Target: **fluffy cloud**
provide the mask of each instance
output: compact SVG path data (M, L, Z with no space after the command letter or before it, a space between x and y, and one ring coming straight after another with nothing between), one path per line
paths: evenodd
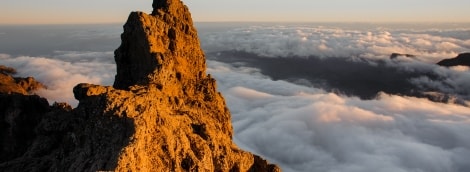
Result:
M74 98L72 88L79 83L88 83L110 85L113 83L115 71L115 64L108 60L104 60L100 57L108 56L110 52L61 52L63 53L53 57L30 57L26 56L14 57L5 54L0 56L3 65L9 66L17 69L18 73L17 76L32 76L47 86L47 89L37 91L36 93L41 96L48 98L49 101L54 102L67 102L74 106L78 103ZM84 58L76 58L78 57L86 57Z
M470 156L470 139L467 135L470 131L470 109L462 106L431 102L425 99L383 94L372 100L362 100L352 97L345 97L314 88L297 85L283 81L273 81L269 77L261 75L258 69L240 66L236 68L230 65L214 61L208 61L209 71L218 81L219 89L223 94L232 112L232 117L235 134L234 138L239 146L264 156L273 162L280 164L284 171L405 171L468 171L470 167L466 161ZM54 101L67 101L74 104L71 88L81 82L111 85L115 68L111 62L96 62L96 60L77 62L40 57L11 57L7 55L1 55L2 63L19 69L19 75L34 76L49 86L49 90L38 93ZM75 56L77 52L69 52L56 57ZM84 52L85 56L90 52Z
M458 53L470 51L469 40L465 38L468 33L469 29L444 29L436 31L432 29L418 30L387 29L382 27L374 28L350 28L331 25L329 26L313 25L301 25L297 24L289 25L280 25L268 25L248 26L225 30L217 32L203 32L202 36L202 42L205 49L210 51L233 50L243 51L269 57L288 57L299 56L304 57L308 56L327 57L364 57L372 59L383 58L387 58L393 53L406 53L416 55L420 60L434 63L443 58L455 57Z
M448 68L410 58L402 57L395 59L373 60L366 60L358 58L268 58L250 53L226 51L215 53L208 53L208 58L227 63L256 68L259 72L275 80L283 80L298 84L321 88L330 92L334 92L366 99L370 99L375 97L377 93L382 92L393 94L413 96L428 97L436 101L447 102L455 102L461 104L469 104L470 97L470 93L467 88L470 87L468 67L458 67Z
M424 99L383 94L372 100L361 100L357 98L345 97L315 89L304 87L281 81L273 81L246 68L234 68L227 65L215 62L209 62L210 72L215 77L232 113L235 132L235 141L243 148L258 153L281 165L284 171L407 171L465 171L470 170L470 166L464 159L470 159L470 138L466 133L470 132L470 108L451 104L436 103Z
M442 67L435 65L422 63L417 61L409 61L411 62L406 62L391 64L401 69L406 70L420 71L423 73L428 73L433 75L424 75L410 79L410 82L417 86L421 90L432 90L451 95L456 96L457 99L470 100L470 92L468 89L470 86L470 73L467 67L454 67L450 68Z
M260 60L257 67L228 61L224 63L208 60L208 71L217 79L219 90L223 94L232 113L233 126L235 131L234 140L242 148L259 154L280 165L287 172L319 171L336 172L372 171L389 172L427 171L432 172L450 171L455 172L470 171L470 136L470 108L453 104L438 103L419 98L379 93L375 98L367 100L330 93L316 87L321 81L309 78L291 78L290 82L271 79L272 76L263 75L263 67L275 64ZM379 64L374 61L355 63L356 58L339 60L333 59L315 62L342 74L366 69L371 71L362 71L360 77L385 75L391 72L420 73L410 79L411 83L424 89L431 88L439 93L455 93L462 96L469 95L470 79L467 67L443 68L431 64L445 57L452 57L459 53L470 49L468 28L447 30L439 29L406 30L377 28L370 29L335 26L268 25L261 24L257 26L228 27L199 29L202 43L209 56L223 50L238 50L271 57L317 56L322 57L359 57L369 59L384 59L394 52L419 55L416 59L406 57L384 61L385 70L378 70ZM73 86L82 82L107 85L112 85L115 72L112 51L117 46L118 29L92 27L57 31L53 36L54 45L45 43L39 37L50 30L34 30L21 38L22 32L9 37L17 39L15 44L0 41L6 47L0 56L1 64L17 68L20 76L33 76L50 88L37 93L53 101L66 101L76 106L72 91ZM30 56L18 56L23 52L14 48L27 42L38 51L32 51L51 55L34 54ZM298 75L310 66L302 67L297 63L287 70L273 69L278 74Z

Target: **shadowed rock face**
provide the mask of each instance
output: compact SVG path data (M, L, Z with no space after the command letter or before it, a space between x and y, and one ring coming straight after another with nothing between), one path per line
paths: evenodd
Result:
M16 73L16 70L12 68L0 65L0 162L5 161L20 156L24 154L35 138L34 129L45 114L51 110L47 100L35 95L28 95L33 91L44 87L43 85L35 80L31 77L25 78L14 77L11 75Z
M20 156L25 153L28 148L32 143L35 137L34 129L45 114L51 110L47 101L47 100L38 96L33 96L17 94L12 94L8 95L4 94L0 94L0 162Z
M470 66L470 53L461 53L463 54L459 54L457 57L449 59L445 59L437 63L438 65L443 66L449 67L454 66Z
M80 102L76 109L70 110L59 104L48 108L34 123L34 127L29 131L32 135L21 153L14 154L0 161L0 171L22 170L31 171L95 171L102 170L125 171L280 171L277 166L269 164L260 157L239 149L232 141L233 132L230 113L221 94L216 91L215 80L205 73L205 55L200 47L196 30L193 26L189 10L178 0L168 0L160 1L154 0L153 5L154 9L151 15L140 12L131 13L124 27L121 46L114 52L117 66L117 73L113 87L87 84L79 84L74 89L74 96Z

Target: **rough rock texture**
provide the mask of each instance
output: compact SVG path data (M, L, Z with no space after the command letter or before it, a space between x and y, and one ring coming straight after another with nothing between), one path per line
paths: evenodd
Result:
M445 59L437 63L438 65L443 66L449 67L454 66L470 66L470 53L461 53L463 54L459 54L457 57L449 59Z
M105 112L116 114L124 114L136 123L132 143L122 151L117 169L131 169L138 170L154 168L162 170L170 169L178 171L192 171L196 170L211 171L245 171L251 168L258 168L259 164L255 164L256 156L238 149L232 142L232 129L230 115L223 98L216 90L215 80L206 75L205 58L188 9L180 0L153 1L154 10L151 15L140 12L131 13L127 22L124 27L121 46L115 52L117 71L114 87L121 90L96 86L76 86L76 91L84 94L77 94L81 104L87 101L89 96L102 96L105 102L116 102L106 106ZM264 162L264 167L269 169L257 169L264 171L277 168Z
M52 106L50 106L47 100L36 95L30 95L31 92L44 87L43 85L31 77L25 78L12 77L11 74L15 74L16 70L10 67L0 66L0 171L24 171L23 167L19 166L14 168L6 168L7 165L15 164L15 159L20 158L27 157L28 152L33 152L32 154L40 153L42 151L31 150L35 142L42 139L38 136L42 134L37 132L36 131L41 122L45 120L50 113L57 114L55 113L70 111L71 107L64 103L56 103ZM46 143L41 146L53 146L54 144L46 145L49 143ZM34 171L35 168L26 168ZM31 167L32 167L34 163L30 163Z
M29 126L26 131L31 135L17 151L9 154L1 152L0 157L7 157L0 160L0 171L97 171L101 170L122 171L281 171L278 167L269 163L257 156L239 149L232 141L233 130L231 124L230 113L221 94L216 91L215 80L205 73L205 57L199 45L199 41L188 10L180 0L154 0L153 5L154 9L151 15L140 12L131 13L122 33L122 43L115 53L117 73L113 87L87 84L79 84L74 89L74 94L79 103L78 107L72 110L65 104L56 104L51 107L45 106L45 110L38 115L29 112L22 116L37 117ZM7 128L2 128L1 140L19 136Z
M127 22L124 26L124 32L121 37L122 39L122 44L115 52L115 58L117 66L117 73L114 85L115 88L126 89L130 86L137 84L144 85L148 84L173 85L178 87L171 90L182 90L182 86L194 83L198 80L205 80L205 60L203 51L201 50L197 32L193 25L189 10L180 1L160 0L153 3L154 9L153 14L149 15L141 12L135 12L131 13Z
M26 78L14 77L10 75L16 74L16 70L12 68L1 65L0 66L0 94L20 94L24 95L31 94L31 92L40 89L45 88L45 86L34 79L35 78L29 77Z
M49 105L46 99L41 98L38 96L31 96L16 94L9 95L1 94L0 95L0 162L22 155L34 139L34 129L42 118L50 109Z

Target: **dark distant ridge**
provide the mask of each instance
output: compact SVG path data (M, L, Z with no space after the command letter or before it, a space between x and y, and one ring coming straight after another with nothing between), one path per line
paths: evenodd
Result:
M437 80L441 79L439 75L426 70L404 70L387 64L386 60L375 60L375 61L346 58L344 57L336 57L320 58L312 56L305 58L296 57L290 58L271 58L241 51L222 51L224 52L209 53L208 57L214 60L234 64L242 64L245 66L258 68L262 74L268 76L274 80L283 80L292 82L299 84L323 89L327 91L350 96L356 96L362 99L375 99L378 93L383 92L389 94L401 95L427 98L432 101L448 103L454 103L466 106L465 99L457 96L450 92L440 92L434 88L424 87L418 86L410 81L414 78L425 76Z
M443 66L449 67L454 66L470 66L470 53L464 53L460 54L456 57L455 58L445 59L437 63L438 65Z
M390 55L390 59L395 59L399 57L408 57L413 58L417 56L410 54L393 53Z

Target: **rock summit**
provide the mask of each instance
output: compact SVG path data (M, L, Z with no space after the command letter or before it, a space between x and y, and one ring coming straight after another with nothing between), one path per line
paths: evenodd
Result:
M3 121L1 140L23 137L10 131L18 128L17 122L36 115L35 120L29 122L26 131L16 133L29 133L26 139L18 139L23 147L15 149L7 158L5 152L11 152L12 149L2 148L0 166L0 171L166 171L281 171L278 167L268 163L260 157L239 149L232 141L233 132L230 113L221 94L216 89L216 81L206 74L205 56L200 46L199 40L188 9L180 0L153 0L153 13L132 12L124 26L121 45L115 52L115 59L117 66L117 72L113 86L103 86L88 84L79 84L74 89L74 94L79 103L77 108L71 109L62 104L56 104L41 111L39 115L28 113L18 116L16 111L8 111L3 114L11 121Z

